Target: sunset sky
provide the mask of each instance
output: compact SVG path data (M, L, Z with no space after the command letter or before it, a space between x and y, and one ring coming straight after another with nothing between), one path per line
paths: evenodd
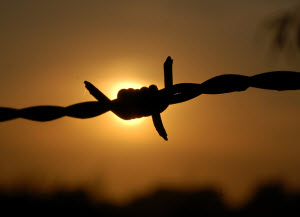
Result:
M217 75L230 74L252 75L273 70L287 70L300 71L300 54L285 52L281 53L270 49L271 32L267 31L264 24L267 20L297 5L298 0L184 0L154 0L150 1L132 0L115 0L109 1L91 0L5 1L0 2L0 107L21 108L38 105L51 105L66 106L80 102L96 100L85 90L84 81L90 81L111 99L115 99L119 88L136 88L156 84L160 89L164 87L163 64L168 55L174 59L173 68L174 83L201 83ZM226 197L240 198L261 181L277 179L286 181L290 186L300 188L300 91L279 92L251 88L244 92L219 95L203 95L190 101L170 106L161 115L169 140L165 141L158 135L150 117L127 122L120 119L110 112L95 118L82 120L68 117L43 123L20 119L0 123L0 188L12 189L21 183L40 191L46 191L63 187L72 188L88 186L93 193L121 202L159 187L194 188L205 186L216 186L223 189Z

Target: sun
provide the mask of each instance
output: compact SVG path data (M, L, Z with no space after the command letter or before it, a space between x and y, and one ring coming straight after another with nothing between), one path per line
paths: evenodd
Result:
M108 93L111 99L116 99L118 94L119 90L124 89L132 88L135 89L139 89L144 86L140 82L131 80L127 81L122 81L114 83L110 88ZM114 116L114 120L122 124L129 125L133 126L138 125L142 122L143 118L138 118L130 120L124 120L115 115Z

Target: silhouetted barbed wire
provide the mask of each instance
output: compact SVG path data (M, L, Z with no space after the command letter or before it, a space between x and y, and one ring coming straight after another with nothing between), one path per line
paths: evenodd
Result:
M282 91L287 90L296 90L300 89L300 73L291 71L275 71L249 76L234 74L226 74L214 77L200 84L192 83L182 83L173 85L172 72L172 65L173 61L169 56L164 64L165 78L165 88L159 90L154 84L140 89L123 89L118 92L117 99L111 100L92 84L89 82L85 81L86 89L99 101L93 102L85 102L72 105L67 107L51 106L37 106L20 109L0 107L0 121L5 121L17 118L23 118L36 121L49 121L66 116L84 119L98 116L110 110L119 117L125 120L150 116L152 116L154 125L160 136L167 140L167 135L162 122L160 114L170 105L184 102L192 99L202 94L220 94L244 91L250 87L272 90Z

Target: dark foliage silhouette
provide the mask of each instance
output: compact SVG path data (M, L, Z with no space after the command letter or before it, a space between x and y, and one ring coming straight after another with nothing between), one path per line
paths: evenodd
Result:
M257 216L300 216L300 192L290 192L285 190L284 186L280 183L271 183L260 186L250 199L245 203L238 207L229 206L224 200L219 192L213 189L188 190L159 190L147 196L138 199L124 206L119 206L103 202L92 201L86 192L80 190L74 191L59 191L51 194L43 195L29 193L26 191L21 191L13 193L8 193L0 192L0 201L1 213L7 213L6 216L20 215L25 216L96 216L145 217L151 216L162 217L168 217L205 216L209 217L218 216L238 217Z
M300 50L300 5L298 5L298 6L286 11L282 12L281 14L269 19L265 24L266 28L271 31L273 36L272 41L272 45L275 49L282 50L286 48L290 45L297 47L298 50Z
M152 116L153 122L156 129L160 136L167 140L167 134L164 128L160 115L169 105L183 102L194 98L202 94L222 94L226 93L244 91L250 87L272 90L276 90L280 91L287 90L296 90L300 89L300 73L291 71L275 71L249 76L233 74L228 74L217 76L206 81L201 84L189 83L182 83L173 85L172 65L173 61L169 56L164 63L164 68L165 88L158 90L157 85L152 85L138 89L123 89L118 92L117 99L111 100L108 98L98 89L94 85L87 81L84 82L87 89L98 101L92 102L85 102L72 105L67 107L51 106L38 106L21 109L8 108L0 107L0 121L6 121L20 117L37 121L49 121L66 116L78 118L91 118L102 114L110 110L119 117L126 120L143 117Z

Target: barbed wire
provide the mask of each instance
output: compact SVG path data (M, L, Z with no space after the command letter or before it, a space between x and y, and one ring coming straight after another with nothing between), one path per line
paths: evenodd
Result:
M0 107L0 120L1 122L19 118L23 118L35 121L51 121L65 116L84 119L96 117L109 111L111 111L121 118L127 120L144 117L152 116L154 125L160 136L167 140L167 134L163 126L160 114L170 105L184 102L192 99L202 94L220 94L244 91L250 87L264 89L281 91L288 90L296 90L300 89L300 73L292 71L275 71L249 76L234 74L226 74L214 77L200 84L192 83L182 83L173 85L172 72L172 65L173 61L169 56L164 64L165 78L165 88L158 90L157 86L153 85L139 89L123 89L119 91L117 99L111 100L105 96L102 92L89 82L85 81L86 90L99 101L83 102L65 107L55 106L37 106L20 109Z

